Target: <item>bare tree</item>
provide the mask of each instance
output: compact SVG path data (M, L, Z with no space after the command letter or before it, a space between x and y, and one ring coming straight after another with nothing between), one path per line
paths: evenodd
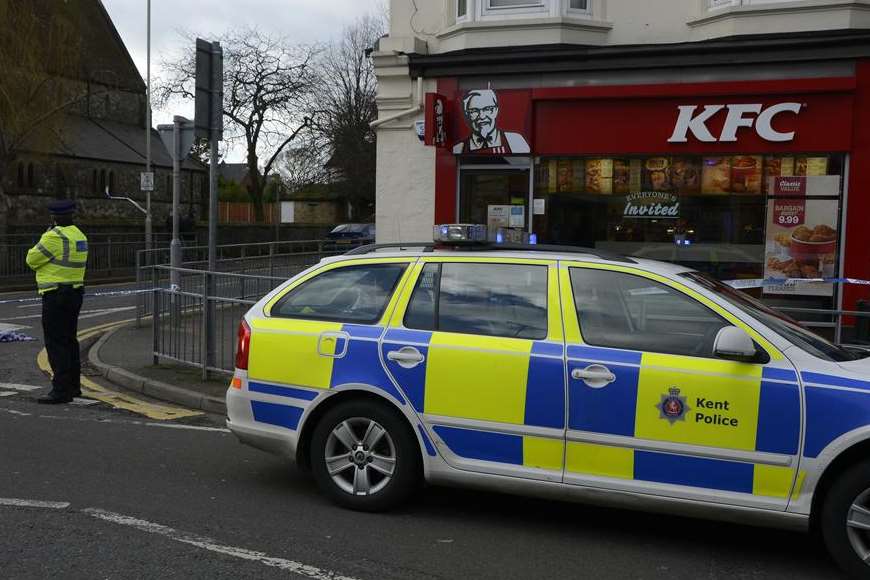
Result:
M11 203L2 185L22 152L46 152L56 148L61 142L64 112L89 97L87 85L69 79L69 71L78 72L82 41L76 8L70 5L58 5L50 14L44 3L0 0L0 121L0 233L4 233Z
M369 56L370 50L387 29L384 13L362 17L345 29L341 37L329 45L317 61L317 89L312 111L313 125L319 139L328 145L329 155L328 167L336 178L333 186L358 207L367 207L373 203L375 190L376 149L375 134L369 124L377 118L376 92L377 82L373 65Z
M249 176L248 192L255 209L256 220L264 220L264 193L269 179L281 154L311 123L305 112L307 99L313 87L314 73L311 64L317 53L316 48L308 46L293 46L284 38L271 36L255 28L230 31L218 39L223 46L225 67L223 112L228 141L244 143ZM186 55L163 62L167 75L158 85L158 102L165 103L174 97L194 98L195 58L191 50Z
M306 138L297 145L286 150L282 155L277 165L277 171L280 175L283 182L289 191L295 193L301 192L306 188L315 185L321 185L328 181L328 171L326 167L328 158L320 142L316 139Z

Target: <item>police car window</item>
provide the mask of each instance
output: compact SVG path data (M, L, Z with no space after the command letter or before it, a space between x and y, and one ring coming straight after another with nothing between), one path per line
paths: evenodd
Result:
M406 266L405 264L379 264L375 265L353 266L340 268L324 272L299 286L280 299L272 309L271 315L277 317L311 319L352 323L371 324L377 322L382 316L388 302Z
M718 332L729 324L705 306L688 296L662 284L637 276L612 271L572 268L571 277L573 292L582 336L588 345L700 357L713 357L713 346Z
M427 264L417 284L405 317L405 327L416 329L526 339L544 339L547 335L547 266L469 263Z

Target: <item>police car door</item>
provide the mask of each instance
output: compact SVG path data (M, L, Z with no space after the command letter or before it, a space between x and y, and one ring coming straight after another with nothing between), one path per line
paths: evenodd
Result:
M421 418L439 453L450 465L461 469L561 482L563 467L565 424L565 383L564 350L556 265L554 261L454 258L431 258L420 261L416 282L408 286L382 342L383 360Z
M628 268L563 262L560 270L568 357L569 401L565 483L600 486L629 491L784 511L795 486L801 421L801 399L794 369L772 345L716 304L688 288L667 279ZM713 355L713 345L719 330L732 324L748 331L763 354L753 363L725 361Z

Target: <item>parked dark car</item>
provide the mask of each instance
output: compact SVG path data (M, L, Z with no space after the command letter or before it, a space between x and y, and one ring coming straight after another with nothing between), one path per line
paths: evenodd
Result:
M362 241L375 239L375 224L367 223L353 223L349 224L342 224L335 227L332 231L327 234L327 238L333 240L349 240Z

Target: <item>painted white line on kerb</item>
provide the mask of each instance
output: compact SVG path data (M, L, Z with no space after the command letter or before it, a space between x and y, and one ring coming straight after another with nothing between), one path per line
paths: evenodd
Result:
M50 509L65 509L70 506L70 502L56 502L35 500L31 500L7 498L0 498L0 505L5 506Z
M0 412L5 412L13 415L20 416L32 416L30 413L22 412L11 409L0 409Z
M9 383L0 383L0 389L26 392L30 392L38 390L44 388L39 386L28 385Z
M339 575L331 571L293 561L280 558L271 557L263 553L242 548L223 545L212 539L183 532L167 526L123 515L94 508L88 508L81 511L92 517L116 524L135 528L143 532L162 536L175 541L213 552L249 561L256 562L300 575L319 580L356 580L355 578Z
M18 395L18 392L12 391L0 391L0 398L5 397L15 396Z
M231 431L226 428L207 427L179 424L144 423L146 426L170 429L187 430L211 432L230 433Z

